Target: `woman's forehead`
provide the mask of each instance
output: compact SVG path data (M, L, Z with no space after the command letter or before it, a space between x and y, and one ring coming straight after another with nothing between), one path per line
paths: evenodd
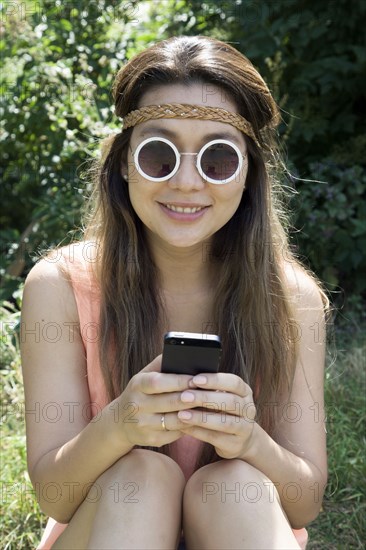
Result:
M143 94L138 104L138 108L144 107L150 105L154 105L176 103L180 103L198 105L221 108L234 113L238 113L238 108L235 102L225 90L217 85L205 83L193 83L188 85L181 84L163 85L156 85Z

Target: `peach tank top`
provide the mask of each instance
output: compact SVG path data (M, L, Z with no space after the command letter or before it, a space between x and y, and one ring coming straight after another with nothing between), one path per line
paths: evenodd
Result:
M91 242L81 242L69 246L62 249L60 259L68 273L74 294L78 312L82 340L85 352L87 367L87 377L92 415L94 416L109 403L100 366L98 350L99 328L100 293L93 274L93 266L95 262L96 252L95 244ZM197 458L203 443L190 436L183 436L171 445L171 456L180 466L187 480L193 474ZM40 543L36 550L49 550L68 525L56 522L53 518L49 518ZM301 548L305 548L307 540L307 529L293 530Z

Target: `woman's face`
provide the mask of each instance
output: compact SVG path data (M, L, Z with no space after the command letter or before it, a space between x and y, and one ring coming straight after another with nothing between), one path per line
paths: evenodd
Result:
M160 241L160 244L181 248L192 247L200 243L209 242L212 235L225 225L231 218L239 206L245 186L247 171L246 143L242 133L229 124L210 120L174 119L160 119L147 121L136 126L132 132L128 154L128 180L130 199L134 210L146 227L152 243ZM224 139L235 142L244 157L243 166L240 174L227 184L218 185L206 182L196 170L196 156L182 156L179 169L170 179L160 182L154 182L145 178L136 170L133 159L133 153L142 141L152 136L166 138L173 142L180 153L198 153L205 144L214 139ZM222 108L237 113L237 108L234 102L226 96L224 91L215 85L195 84L190 86L178 85L167 85L157 86L146 92L138 107L171 103L183 103ZM180 212L182 208L198 209L196 211Z

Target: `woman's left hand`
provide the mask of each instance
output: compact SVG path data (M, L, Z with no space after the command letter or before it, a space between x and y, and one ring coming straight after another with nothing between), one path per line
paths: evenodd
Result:
M190 384L192 388L181 393L181 401L187 403L187 409L178 412L178 418L183 424L181 431L196 438L213 445L218 455L225 459L238 458L243 458L250 447L252 435L255 423L256 409L253 400L253 394L251 389L239 376L229 373L207 373L194 377Z

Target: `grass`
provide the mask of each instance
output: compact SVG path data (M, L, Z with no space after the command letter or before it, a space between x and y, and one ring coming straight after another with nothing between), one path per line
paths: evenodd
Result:
M27 471L23 395L23 387L21 374L19 353L10 363L7 368L2 370L1 399L1 453L0 457L1 473L1 503L2 507L1 520L1 549L34 549L39 541L41 530L45 525L46 519L39 509Z
M308 528L310 539L307 550L363 549L366 538L365 511L365 421L366 412L365 389L365 345L360 338L366 325L364 320L360 323L349 323L351 330L342 327L337 330L337 352L330 352L326 371L325 392L327 411L328 452L329 464L329 480L320 516ZM2 332L1 348L3 360L1 372L2 376L1 399L3 405L1 417L1 490L2 494L1 545L3 549L19 549L26 550L35 548L47 519L39 510L27 472L26 459L22 380L18 347L11 330L5 327ZM17 311L9 307L1 309L1 319L7 327L13 327L19 319Z
M322 511L315 522L308 528L310 540L308 550L329 549L363 549L366 538L365 505L366 485L365 458L365 419L366 415L365 390L365 356L366 346L359 341L358 334L350 340L350 346L338 350L336 358L327 368L325 390L325 398L327 410L327 431L329 478Z

